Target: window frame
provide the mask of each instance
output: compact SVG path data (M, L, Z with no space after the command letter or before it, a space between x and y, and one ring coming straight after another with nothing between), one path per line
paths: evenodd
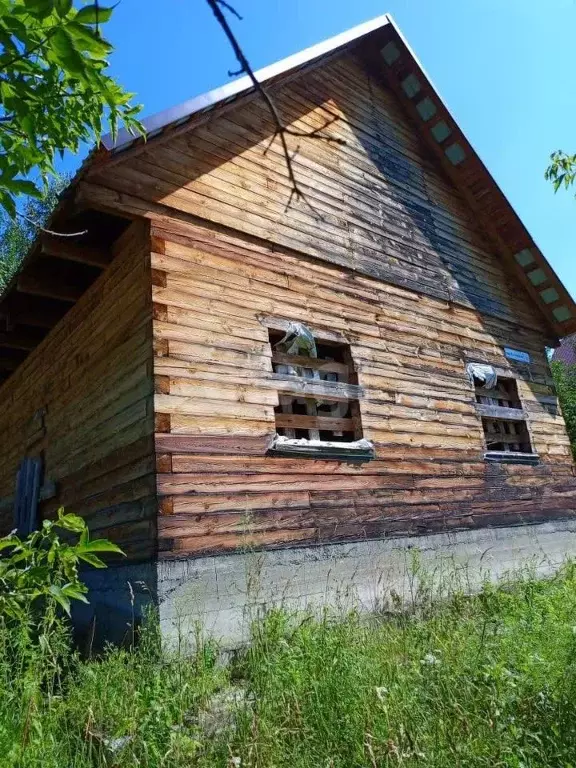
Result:
M359 384L350 341L340 333L315 327L303 322L312 333L319 346L337 346L345 362L325 361L320 358L310 358L302 356L290 356L275 350L271 341L271 364L299 364L305 368L341 373L354 381L331 381L313 377L297 376L272 370L270 376L275 383L280 407L283 397L292 400L296 398L349 403L350 415L345 418L350 422L351 430L334 430L354 432L354 440L322 440L319 432L332 430L316 430L312 427L301 427L308 430L309 438L286 437L278 434L277 416L275 412L276 435L268 451L268 455L283 457L313 458L364 462L375 458L374 449L365 436L362 424L360 402L364 397L364 390ZM286 333L290 326L290 321L266 316L259 319L268 332ZM315 430L319 436L311 436ZM357 443L363 443L362 448L358 447ZM323 418L317 415L309 418ZM287 430L291 427L279 427Z
M533 437L531 433L529 416L524 406L518 385L518 378L513 371L492 366L499 380L512 382L515 392L512 393L515 397L494 397L489 394L493 390L484 390L488 394L482 395L478 393L478 389L482 389L482 385L477 385L475 379L470 380L473 392L475 410L480 422L484 447L484 460L488 462L503 463L538 464L540 460L538 454L535 450ZM525 435L519 434L513 435L519 439L509 441L518 443L527 442L530 447L529 451L492 450L489 448L488 433L485 426L485 420L499 422L505 424L522 424ZM488 399L516 401L517 406L502 406L491 403L478 402L476 397L483 397ZM466 363L475 363L480 361L467 360ZM491 365L485 362L479 362L483 365ZM495 439L495 443L503 441Z

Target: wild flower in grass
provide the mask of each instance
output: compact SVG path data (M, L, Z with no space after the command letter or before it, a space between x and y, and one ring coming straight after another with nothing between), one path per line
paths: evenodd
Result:
M384 687L385 686L376 687L375 691L377 698L382 702L384 702L386 697L387 696L389 692L388 688Z
M431 653L427 653L424 657L420 662L423 665L437 665L441 663L439 658L435 655Z

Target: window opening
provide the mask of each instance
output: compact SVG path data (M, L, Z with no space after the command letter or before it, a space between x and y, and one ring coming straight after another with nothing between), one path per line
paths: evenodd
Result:
M511 378L497 377L494 385L488 389L486 380L478 378L473 374L477 410L481 418L485 437L487 452L494 452L532 454L532 447L525 414L523 410L518 391L517 382Z
M330 341L316 339L305 326L293 322L286 333L270 329L269 336L272 349L272 364L274 372L280 375L296 377L318 383L319 387L309 387L310 392L279 393L279 406L275 409L277 434L289 438L331 442L353 442L362 439L359 403L357 399L347 396L344 387L338 388L337 384L358 385L349 345ZM322 388L322 382L326 382L327 386Z

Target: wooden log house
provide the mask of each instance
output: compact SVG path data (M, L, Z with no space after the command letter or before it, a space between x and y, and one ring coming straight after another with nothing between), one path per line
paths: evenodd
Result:
M73 239L41 236L0 301L0 452L0 518L3 531L29 528L61 506L86 517L94 534L108 536L124 548L131 564L159 569L177 559L228 566L246 547L263 551L328 547L337 561L337 545L521 526L548 531L551 523L574 520L576 493L573 460L544 350L576 330L576 306L451 115L390 17L382 17L257 73L286 123L297 133L319 132L312 138L288 136L296 175L307 199L293 199L284 159L267 106L245 78L149 120L147 140L124 135L99 147L79 171L54 215L53 230L86 233ZM297 323L314 336L315 356L287 350L281 339ZM497 377L494 387L472 374L470 364L487 366ZM562 537L566 549L575 546L571 530Z

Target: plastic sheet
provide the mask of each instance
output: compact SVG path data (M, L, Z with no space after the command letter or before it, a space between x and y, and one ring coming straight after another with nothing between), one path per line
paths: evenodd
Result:
M325 441L317 439L295 438L289 438L285 436L275 435L268 449L270 454L277 455L348 461L369 461L376 457L373 443L365 438L359 440L347 442L343 441Z
M303 324L296 322L291 322L285 336L274 346L281 349L285 354L292 355L306 356L316 358L317 352L315 340L311 331Z
M489 390L495 388L497 384L497 375L495 370L491 365L476 363L469 363L466 368L470 380L474 383L475 379L483 383L484 388Z

